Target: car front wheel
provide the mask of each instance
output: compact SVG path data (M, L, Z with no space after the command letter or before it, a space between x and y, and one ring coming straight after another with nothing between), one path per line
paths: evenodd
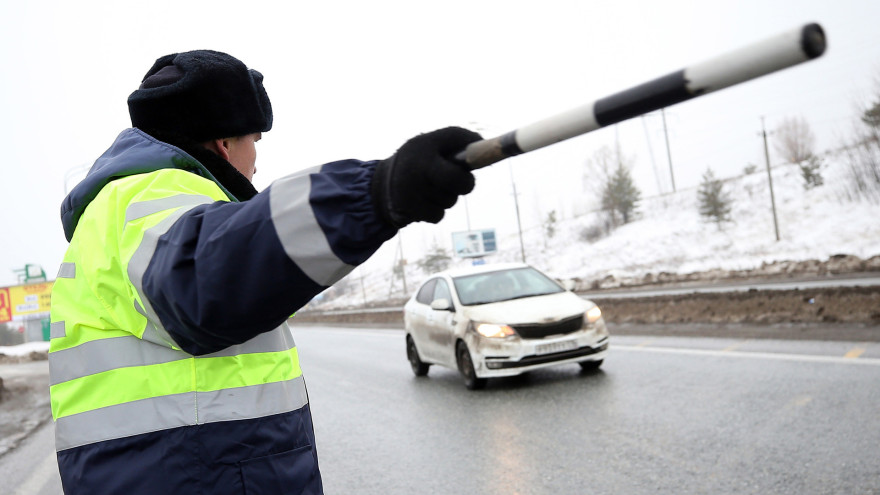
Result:
M470 354L466 345L464 342L459 342L457 346L457 352L456 352L459 369L464 378L465 386L470 390L476 390L484 388L487 383L487 378L478 378L476 375L473 363Z
M419 377L427 375L430 365L425 363L420 360L414 341L410 335L406 335L406 347L407 357L414 374Z

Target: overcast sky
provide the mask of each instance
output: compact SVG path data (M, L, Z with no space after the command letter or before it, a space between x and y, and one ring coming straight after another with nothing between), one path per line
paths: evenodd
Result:
M738 175L749 162L763 166L761 116L771 131L784 117L803 116L816 132L819 151L838 146L851 129L858 107L877 94L880 71L880 2L872 0L572 1L349 1L345 2L183 1L2 1L0 13L0 111L0 134L5 152L0 191L0 287L18 283L13 270L30 263L42 264L52 280L66 248L58 213L62 198L129 122L126 99L158 56L203 47L228 52L263 73L274 110L274 127L259 144L255 184L261 191L275 179L303 168L343 158L384 159L410 136L452 124L469 127L491 137L810 21L824 26L830 47L821 59L665 110L676 188L694 188L708 166L720 177ZM669 166L660 113L637 119L506 161L477 173L477 191L451 211L440 227L412 226L405 230L408 244L449 243L448 232L473 228L515 229L510 177L516 179L524 225L534 224L551 209L568 216L575 213L572 197L584 197L584 165L600 147L618 144L632 160L636 181L646 196L671 191Z

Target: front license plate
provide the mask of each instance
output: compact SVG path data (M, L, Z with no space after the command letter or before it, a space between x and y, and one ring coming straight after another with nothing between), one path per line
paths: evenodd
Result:
M536 345L536 354L541 355L554 353L577 349L577 343L573 340L567 340L558 342Z

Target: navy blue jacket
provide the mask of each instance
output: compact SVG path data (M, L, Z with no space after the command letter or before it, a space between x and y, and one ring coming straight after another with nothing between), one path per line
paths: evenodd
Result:
M161 236L142 274L142 291L164 330L180 349L195 356L221 351L283 326L291 314L364 261L397 232L373 211L369 185L377 162L343 160L278 179L265 190L242 202L229 193L229 201L215 201L188 208ZM309 404L299 409L261 417L170 428L60 449L57 456L66 493L122 493L126 494L322 493ZM61 215L66 237L71 240L81 217L100 191L114 180L170 168L187 171L217 183L224 191L229 192L203 164L182 150L134 129L127 129L95 163L85 179L63 200Z

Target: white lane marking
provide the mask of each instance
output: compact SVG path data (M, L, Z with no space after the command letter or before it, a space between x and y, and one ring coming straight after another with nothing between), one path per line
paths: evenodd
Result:
M722 350L709 350L663 347L650 347L654 340L650 339L635 345L623 345L611 343L611 350L634 351L722 357L731 357L806 362L819 362L839 364L857 364L875 366L880 366L880 359L874 358L860 358L812 355L759 352L733 352L735 348L750 341L750 338ZM398 329L356 329L332 327L312 327L300 326L299 329L319 333L356 333L363 335L399 338L405 331Z
M298 326L299 327L291 327L293 335L295 336L298 330L304 330L311 333L347 333L345 334L356 333L359 335L378 336L400 338L405 332L401 329L368 329L350 328Z
M58 476L57 459L56 454L53 452L48 456L33 470L28 478L18 486L12 495L31 495L39 492L53 476Z
M616 345L611 343L611 351L616 350L636 352L649 352L690 355L718 357L727 357L761 359L773 360L807 362L817 362L839 364L852 364L880 366L880 359L870 358L862 358L856 359L841 357L813 355L755 352L734 352L726 351L657 347L645 347L622 345Z

